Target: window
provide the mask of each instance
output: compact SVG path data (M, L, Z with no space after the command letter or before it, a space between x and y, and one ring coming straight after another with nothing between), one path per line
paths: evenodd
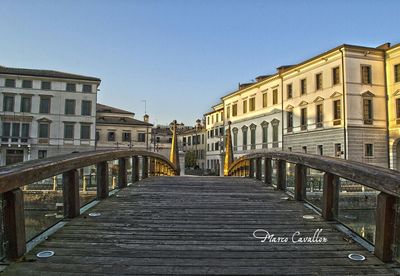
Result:
M251 125L250 128L250 137L251 149L256 149L256 127L255 125Z
M238 116L237 115L237 103L234 103L232 106L232 117Z
M211 130L210 133L211 138L215 137L214 136L214 130Z
M42 159L47 158L47 150L38 150L38 159Z
M219 142L215 142L215 148L214 146L215 150L219 150Z
M400 119L400 98L396 99L396 118L399 119Z
M292 84L288 84L287 87L287 99L289 99L293 97L293 92L292 88L293 88Z
M254 111L255 109L255 97L253 97L249 99L249 111Z
M217 112L216 117L216 122L219 122L219 114Z
M207 151L210 151L210 144L207 144Z
M303 153L307 153L307 146L303 146L302 149Z
M75 115L75 102L76 104L75 100L70 99L66 99L65 102L65 114L68 115Z
M18 138L20 137L20 123L12 123L12 138L13 136L12 142L18 142Z
M322 89L323 81L322 77L322 73L317 73L315 79L316 77L316 90L320 90Z
M340 72L339 67L336 67L332 69L332 81L333 85L336 85L340 83Z
M293 111L287 111L287 132L292 132L293 130Z
M113 131L109 131L108 134L108 141L115 141L115 132Z
M90 140L90 125L88 124L81 124L81 139L84 140Z
M96 138L96 142L100 140L100 132L101 131L97 130L95 136L96 134L95 140Z
M273 91L273 105L278 104L278 91L279 90L275 89Z
M373 144L365 144L365 156L368 157L372 157L373 155Z
M371 84L371 66L369 65L361 65L361 83L364 84Z
M226 114L228 120L230 117L230 106L228 106L227 109Z
M269 94L265 93L263 95L263 107L267 107L268 102L267 97L268 99L268 95Z
M21 106L20 108L21 112L31 112L31 97L22 96L21 99Z
M317 148L317 154L322 155L323 155L323 145L318 145Z
M10 133L11 128L11 124L7 122L3 122L2 127L2 141L8 142L8 137L12 136L11 135L11 131Z
M301 94L303 95L307 93L307 83L306 79L302 79L300 82L300 84Z
M317 106L316 104L316 128L319 128L323 126L323 106L322 104L318 104Z
M47 81L42 81L41 84L41 89L44 90L51 90L51 82Z
M84 84L82 87L82 92L89 93L93 92L92 91L92 85L88 84Z
M92 110L91 111L92 107L92 103L91 101L83 100L82 102L81 111L81 115L87 116L91 116Z
M368 99L364 98L363 101L363 114L364 124L372 124L373 122L373 104L372 99Z
M203 134L202 133L201 140L201 144L204 144L205 139L205 135Z
M64 139L74 139L74 124L72 123L65 123L64 126Z
M207 116L207 124L210 125L210 116Z
M32 88L32 80L22 80L22 88Z
M238 139L238 130L239 129L235 128L232 130L233 134L233 151L237 151Z
M146 141L146 137L145 133L138 133L138 141L141 142L145 142ZM189 141L189 146L190 144L190 139Z
M291 152L292 152L292 147L288 147L288 151Z
M39 130L38 137L41 138L49 138L49 123L39 123Z
M335 156L337 157L341 157L342 154L341 145L340 143L336 144L335 145Z
M4 95L3 100L3 111L15 112L14 111L14 96L10 95Z
M273 144L273 148L277 148L279 145L278 139L279 135L278 133L279 131L278 126L279 128L279 123L273 123L272 128Z
M215 136L218 136L218 133L219 129L217 128L213 131L215 132Z
M66 91L71 92L75 92L76 90L76 84L74 83L67 83L66 86Z
M16 83L15 79L6 79L5 82L5 87L16 87Z
M186 137L183 137L182 142L183 146L186 146Z
M212 114L211 119L211 123L214 124L214 116Z
M301 130L306 130L307 128L307 108L302 108L301 111L301 119L300 117L301 125Z
M122 135L122 141L126 142L130 142L131 140L131 132L123 132Z
M222 127L220 127L219 135L222 136L223 136L224 130L224 128Z
M394 81L396 82L400 82L400 64L396 64L395 66L394 64Z
M247 100L243 100L243 114L247 113Z
M30 125L27 123L23 123L21 127L21 137L26 138L30 137L29 136L29 133Z
M245 126L243 127L242 128L242 140L243 148L241 149L246 150L247 150L247 132L248 128Z
M264 124L262 124L262 148L268 148L268 124L266 123Z
M341 101L339 100L335 100L334 102L333 100L334 108L333 107L334 115L334 120L333 124L336 125L340 125L341 123Z
M48 114L50 113L51 99L50 97L40 97L40 100L39 113L44 114Z

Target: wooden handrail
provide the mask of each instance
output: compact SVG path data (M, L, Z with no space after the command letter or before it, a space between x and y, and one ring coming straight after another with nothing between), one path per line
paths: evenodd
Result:
M242 170L245 176L253 177L254 171L252 164L256 161L256 178L261 181L261 172L262 168L260 159L264 158L264 182L268 185L272 185L272 172L271 159L276 160L276 185L278 189L286 190L286 162L296 164L295 171L294 199L301 201L306 199L306 168L309 167L324 172L324 179L322 195L322 217L328 220L332 220L337 219L337 215L339 198L339 177L361 184L380 192L377 198L376 217L375 249L374 254L383 261L388 262L392 260L393 256L392 246L395 241L396 207L396 203L400 196L400 172L353 161L317 155L291 152L274 151L272 152L258 152L245 155L234 161L231 165L228 172L229 176L242 176Z
M290 152L275 151L271 152L262 152L245 155L234 161L229 168L230 175L233 175L233 171L243 160L250 160L262 157L285 161L290 163L299 164L321 171L330 173L342 178L359 183L373 189L398 197L400 197L400 172L398 171L354 161L330 157L311 154L298 153Z
M151 157L164 161L177 175L176 167L168 159L161 155L156 153L143 150L98 150L96 151L90 151L57 156L38 160L33 160L0 168L0 193L4 193L31 183L38 181L75 169L77 169L96 164L101 162L130 157L134 156Z

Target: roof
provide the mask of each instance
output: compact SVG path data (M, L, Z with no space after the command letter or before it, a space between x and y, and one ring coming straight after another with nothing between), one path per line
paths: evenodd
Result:
M96 81L100 82L101 80L100 78L69 73L51 70L34 69L16 68L15 68L0 66L0 74L19 75L29 76L46 77L53 78L72 79L81 80Z
M135 113L128 111L120 109L106 105L98 103L96 105L96 112L107 113L115 113L124 114L135 115Z
M112 125L126 125L153 126L152 124L142 121L127 117L104 116L103 116L98 116L96 119L96 124L103 124L107 125L111 124Z

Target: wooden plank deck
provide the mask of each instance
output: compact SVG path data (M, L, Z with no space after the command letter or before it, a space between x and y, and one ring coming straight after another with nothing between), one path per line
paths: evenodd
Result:
M306 220L301 217L305 214L316 214L299 202L281 199L284 193L265 186L259 181L240 178L196 177L153 177L137 183L119 192L73 220L29 253L24 261L11 264L3 275L120 275L137 274L141 275L154 274L162 275L175 274L299 275L396 275L394 265L384 264L355 242L345 241L345 235L317 216L315 220ZM296 231L300 231L302 235L312 236L315 230L324 229L320 236L326 237L329 242L317 244L295 244L291 242L291 235ZM253 237L253 232L257 229L264 229L276 235L289 237L289 243L263 243ZM53 250L56 255L47 259L39 259L34 255L41 250ZM353 252L362 254L367 257L365 262L352 261L346 257ZM88 217L87 212L101 212L101 217Z

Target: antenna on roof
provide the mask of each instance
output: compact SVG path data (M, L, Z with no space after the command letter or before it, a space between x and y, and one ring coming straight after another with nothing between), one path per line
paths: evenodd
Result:
M143 103L144 101L145 107L145 112L143 113L147 114L147 101L146 100L142 100Z

